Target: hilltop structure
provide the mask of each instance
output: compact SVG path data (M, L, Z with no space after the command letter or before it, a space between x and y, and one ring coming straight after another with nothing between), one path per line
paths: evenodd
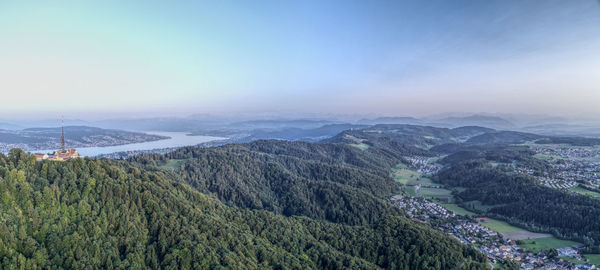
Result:
M53 153L46 154L40 153L35 153L34 155L37 161L48 160L63 161L74 158L79 158L80 156L76 149L72 148L68 149L65 149L64 123L64 120L62 120L61 133L60 146L60 150L56 151Z

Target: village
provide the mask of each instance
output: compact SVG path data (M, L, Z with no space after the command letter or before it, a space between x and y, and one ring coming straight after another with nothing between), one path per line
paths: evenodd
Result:
M459 215L425 198L399 195L396 195L391 198L392 203L401 209L404 210L406 217L418 222L430 224L431 226L444 232L454 237L465 244L472 245L487 256L492 264L502 263L508 260L514 261L519 264L521 269L561 269L565 270L586 269L597 269L594 265L588 263L582 264L575 264L562 258L568 257L574 260L585 261L578 253L585 246L581 245L570 247L560 248L556 250L557 254L551 255L551 251L543 250L537 253L526 251L518 245L519 240L514 240L507 238L500 233L494 231L483 225L490 220L483 218L475 218Z
M536 153L534 157L548 162L549 169L540 172L531 168L523 167L515 167L516 172L534 177L539 180L539 184L552 188L562 190L566 192L582 194L596 198L600 198L600 149L596 147L589 147L558 145L546 145L542 146L534 145L529 147Z
M554 180L560 180L574 182L579 182L592 187L598 188L600 184L600 149L596 147L583 147L556 145L550 145L546 146L531 146L530 148L537 153L535 157L546 160L551 164L553 170L550 178Z
M543 237L552 236L548 234L538 234L515 228L520 231L515 234L498 232L490 228L489 224L491 219L483 217L478 217L473 212L469 215L460 214L451 210L448 197L438 196L426 196L430 195L419 191L422 186L433 188L440 194L443 188L433 182L426 182L427 176L437 173L443 167L436 163L436 158L415 156L417 157L404 157L410 164L405 167L398 167L394 176L396 180L408 187L412 187L414 191L393 196L390 200L396 206L403 211L406 217L418 222L425 223L454 237L464 243L473 246L486 255L493 265L501 265L507 261L515 261L523 269L596 269L596 267L579 254L586 245L575 244L554 249L542 249L536 252L522 248L523 242L531 237L535 241L537 237ZM567 181L562 179L551 181L541 181L542 184L555 188L568 190L580 185L575 181ZM516 168L521 173L534 175L534 171L526 168ZM526 237L518 233L524 233Z

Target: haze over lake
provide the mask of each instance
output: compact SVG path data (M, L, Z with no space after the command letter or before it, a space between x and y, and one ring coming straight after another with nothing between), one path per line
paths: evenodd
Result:
M189 136L187 132L156 132L146 132L149 134L171 137L168 139L146 142L104 147L88 147L76 148L80 155L91 157L99 155L119 152L136 151L159 149L179 147L196 145L207 142L226 139L227 138L208 136ZM50 153L59 149L48 149L46 150L42 150L30 151L33 152Z

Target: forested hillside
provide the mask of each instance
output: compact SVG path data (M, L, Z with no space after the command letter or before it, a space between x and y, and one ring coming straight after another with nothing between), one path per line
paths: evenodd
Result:
M480 269L488 266L483 255L440 232L397 216L385 216L369 225L352 226L316 220L305 217L286 217L266 211L229 207L160 171L148 171L128 161L78 159L65 162L35 162L34 158L19 150L12 150L8 156L0 155L0 259L0 269L148 269L215 269L221 266L236 269L338 269L342 268L359 269L451 269L458 266L464 269ZM239 160L234 153L226 151L221 155ZM385 191L386 187L373 184L369 189ZM357 193L362 187L349 179L348 186L355 185ZM347 184L329 181L342 187ZM282 160L280 166L291 161ZM332 199L331 204L341 203Z
M263 209L286 215L300 215L353 225L370 224L385 216L398 214L398 210L386 201L390 196L398 192L398 187L388 174L391 168L403 159L399 154L382 152L375 149L364 151L344 145L278 141L256 141L251 143L210 148L199 148L193 147L183 148L169 154L141 156L133 159L147 169L153 169L182 180L202 192L216 195L221 200L229 204L252 209ZM170 161L178 161L175 170L165 170L157 168Z

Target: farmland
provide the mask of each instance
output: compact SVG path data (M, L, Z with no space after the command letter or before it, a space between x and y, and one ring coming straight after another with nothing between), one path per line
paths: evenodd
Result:
M555 237L544 237L546 238L531 239L523 240L524 243L519 245L522 248L528 251L537 252L554 248L554 249L568 247L581 244L577 242L568 240L562 240Z
M398 182L404 185L408 184L410 182L415 182L420 178L421 174L413 170L409 169L406 165L402 164L400 164L393 170L392 175L393 179Z
M485 218L490 221L488 222L481 222L479 223L486 227L499 233L505 233L512 232L521 231L522 229L511 225L503 221L493 219Z
M475 216L476 214L461 207L456 204L441 204L442 206L451 211L459 215L471 216Z
M424 197L433 198L448 198L452 199L452 195L450 190L445 189L441 188L435 188L423 187L419 189L418 194Z

